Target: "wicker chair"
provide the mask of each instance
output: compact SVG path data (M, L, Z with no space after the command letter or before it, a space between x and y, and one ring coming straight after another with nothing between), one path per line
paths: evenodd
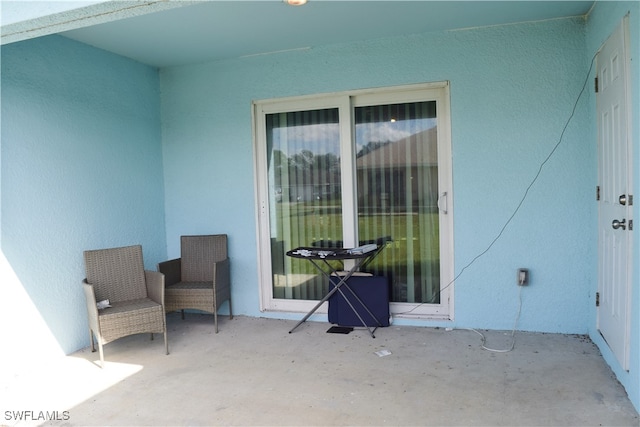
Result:
M215 333L219 332L217 314L218 309L225 301L229 301L229 318L233 319L231 304L230 279L230 263L227 253L227 234L217 235L181 236L181 257L163 262L158 265L158 270L165 275L166 284L165 307L167 312L181 310L184 320L184 309L196 309L214 314Z
M164 333L165 353L169 355L167 339L166 322L164 307L164 276L157 272L144 270L141 245L125 247L84 251L86 278L82 281L86 298L92 351L95 351L94 338L97 340L100 354L101 365L104 366L103 345L122 337L140 333L150 333L153 340L153 333ZM97 303L108 299L110 307L98 309Z

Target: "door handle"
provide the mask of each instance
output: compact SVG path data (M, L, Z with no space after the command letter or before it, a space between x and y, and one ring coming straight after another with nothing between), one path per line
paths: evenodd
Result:
M623 194L619 196L619 204L622 205L626 205L627 203L627 198L626 194Z
M437 203L438 208L442 211L443 215L448 213L447 192L442 192L438 198ZM442 199L444 199L444 203L441 203Z
M620 220L622 221L617 220L613 220L612 223L612 227L617 230L617 229L621 228L624 230L626 230L626 220L624 219Z

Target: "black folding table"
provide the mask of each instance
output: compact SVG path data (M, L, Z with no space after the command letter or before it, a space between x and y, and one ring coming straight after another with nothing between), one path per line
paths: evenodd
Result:
M340 293L361 322L364 327L366 327L372 337L375 338L374 332L382 324L364 303L349 286L347 282L350 277L360 268L378 254L385 244L375 244L375 249L365 252L360 252L359 248L341 248L299 247L289 251L285 254L293 258L305 259L311 262L319 272L331 282L331 276L338 278L339 280L325 296L318 302L316 306L303 317L288 333L292 333L297 327L303 323L325 302L336 292ZM349 291L366 312L374 321L378 325L372 328L368 326L351 302L344 294L342 287ZM339 275L338 272L329 262L335 260L355 260L354 265L343 275ZM328 269L323 269L321 265L325 265Z

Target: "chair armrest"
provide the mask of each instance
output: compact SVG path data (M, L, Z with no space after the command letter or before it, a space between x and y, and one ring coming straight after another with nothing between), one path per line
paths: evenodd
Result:
M177 258L159 263L158 266L158 271L165 275L165 286L169 286L181 281L181 258Z
M230 286L230 261L229 257L219 261L214 262L214 270L213 274L214 280L214 285L219 289Z
M83 279L82 283L85 296L89 324L92 330L98 333L98 312L97 303L93 286L87 282L87 279Z
M160 304L164 307L164 297L165 281L165 277L163 273L153 271L145 270L145 275L147 290L148 297L152 300Z

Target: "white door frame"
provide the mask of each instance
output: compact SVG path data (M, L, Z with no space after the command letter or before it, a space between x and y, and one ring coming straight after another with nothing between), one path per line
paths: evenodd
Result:
M428 99L438 101L438 138L439 192L444 194L440 212L440 223L441 291L439 304L399 303L391 303L391 312L400 317L408 317L453 320L453 277L454 271L453 228L453 201L449 86L449 82L436 82L376 89L368 89L332 94L325 94L279 99L253 101L253 123L255 188L259 289L261 311L305 312L311 309L317 302L308 300L280 300L273 298L270 241L270 231L267 159L265 114L293 111L309 108L340 108L340 139L348 142L352 140L351 116L354 106L371 99L386 100L398 99L407 102L424 100L424 91L433 92ZM355 207L348 207L349 203L355 204L356 195L349 192L356 177L343 174L343 201L347 206L346 211L355 212ZM355 243L357 221L352 217L344 218L345 232L343 239L346 245ZM354 163L353 154L347 144L341 144L343 160ZM317 312L326 314L326 307L321 307Z

